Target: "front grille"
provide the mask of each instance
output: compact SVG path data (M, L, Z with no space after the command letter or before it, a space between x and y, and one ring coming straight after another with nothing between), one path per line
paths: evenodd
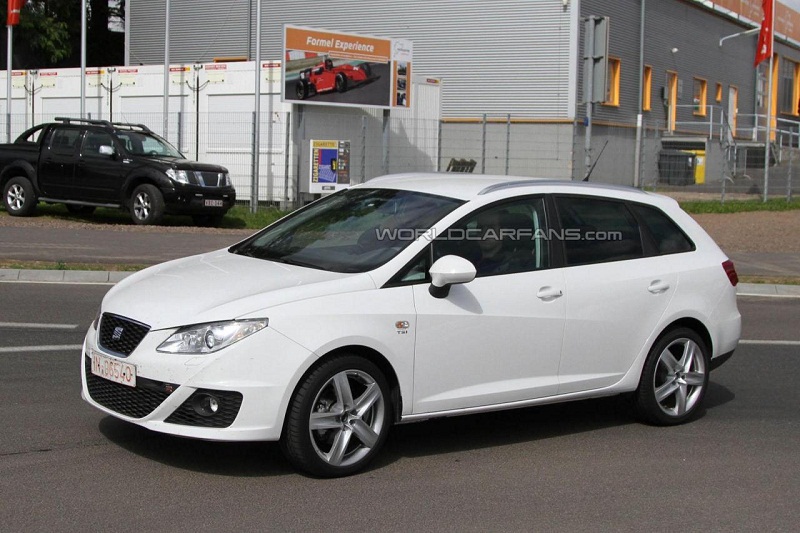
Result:
M178 385L137 377L137 386L134 388L104 379L91 373L91 361L90 357L85 357L85 372L89 395L97 403L118 413L134 418L142 418L148 415L154 410L176 389Z
M176 424L214 428L230 427L239 412L243 397L241 393L229 391L206 390L202 389L196 391L173 412L164 422ZM203 394L209 394L215 396L219 403L219 411L211 416L203 416L197 413L193 407L194 399Z
M224 174L216 172L204 171L195 171L194 174L198 182L201 186L210 187L221 187L225 186L225 181Z
M127 357L136 348L144 337L149 332L150 326L119 316L104 312L100 326L99 342L100 346L109 351Z

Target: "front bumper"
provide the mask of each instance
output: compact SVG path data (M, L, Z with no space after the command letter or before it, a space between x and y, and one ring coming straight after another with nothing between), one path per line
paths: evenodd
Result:
M194 215L207 215L224 214L235 204L236 194L233 188L204 187L193 185L189 185L170 189L162 190L165 204L165 211L169 214Z
M213 354L197 356L157 353L155 348L175 330L150 331L129 357L118 359L136 366L137 385L134 389L94 375L91 371L91 353L96 352L107 357L117 357L97 346L96 330L91 327L85 338L81 359L82 399L105 413L152 430L175 435L209 440L232 441L279 440L289 400L297 382L316 357L312 353L268 328ZM200 416L193 407L195 398L201 394L213 394L219 401L219 411L212 416Z

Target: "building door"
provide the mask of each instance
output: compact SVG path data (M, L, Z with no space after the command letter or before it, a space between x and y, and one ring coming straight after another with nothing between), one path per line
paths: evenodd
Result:
M736 134L738 109L738 88L734 86L729 86L727 114L727 120L729 128L728 135L728 142L732 142L733 138Z
M668 131L672 133L675 129L677 110L678 84L678 78L677 73L668 70L667 75L667 113Z

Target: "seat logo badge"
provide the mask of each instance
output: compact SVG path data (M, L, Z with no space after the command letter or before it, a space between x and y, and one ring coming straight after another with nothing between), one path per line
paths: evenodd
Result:
M112 340L120 340L121 337L124 331L123 327L117 326L119 327L115 327L112 336Z

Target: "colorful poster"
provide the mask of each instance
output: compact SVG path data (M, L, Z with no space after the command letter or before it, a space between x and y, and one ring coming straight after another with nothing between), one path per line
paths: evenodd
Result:
M331 193L349 186L350 182L349 172L350 164L350 141L328 140L310 140L310 152L309 193Z

